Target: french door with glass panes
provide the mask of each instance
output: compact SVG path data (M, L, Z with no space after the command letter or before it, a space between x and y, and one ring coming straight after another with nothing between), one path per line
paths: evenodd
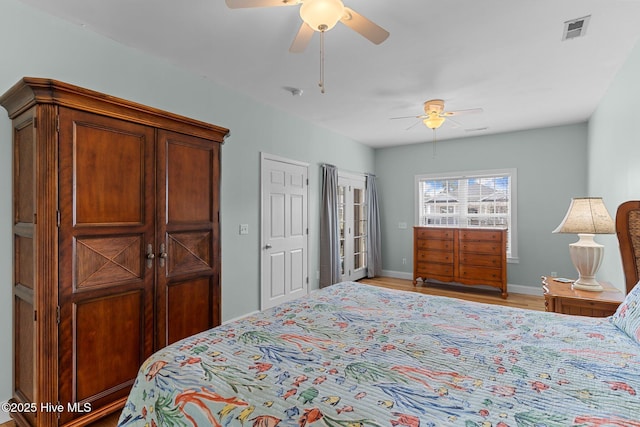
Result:
M340 236L340 251L342 280L357 280L366 276L367 249L367 226L365 177L352 174L338 173L338 209Z

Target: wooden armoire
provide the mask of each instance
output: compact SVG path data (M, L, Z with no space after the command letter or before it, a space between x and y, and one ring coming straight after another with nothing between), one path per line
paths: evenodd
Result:
M19 425L85 425L122 408L138 368L152 352L180 339L220 324L220 154L227 129L50 79L23 78L0 98L0 104L7 110L13 125L13 212L14 402L26 403L24 412L11 414Z

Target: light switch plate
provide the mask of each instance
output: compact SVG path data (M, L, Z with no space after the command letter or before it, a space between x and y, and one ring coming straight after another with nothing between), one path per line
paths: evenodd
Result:
M239 229L239 234L241 235L245 235L249 234L249 228L248 224L240 224Z

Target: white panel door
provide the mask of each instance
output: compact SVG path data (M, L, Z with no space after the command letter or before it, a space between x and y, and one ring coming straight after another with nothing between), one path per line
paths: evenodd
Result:
M307 294L308 290L308 182L307 178L308 168L306 164L262 153L261 164L261 209L262 214L261 247L261 309L263 310Z

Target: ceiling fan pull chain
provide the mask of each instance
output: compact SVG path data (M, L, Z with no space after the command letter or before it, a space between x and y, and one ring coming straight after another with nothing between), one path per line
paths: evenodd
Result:
M320 32L320 78L319 85L320 89L323 94L325 93L324 80L324 38L326 26L327 25L323 25L321 26L320 27L321 31Z
M434 127L433 132L433 139L432 146L433 150L432 157L435 158L436 156L436 130Z

